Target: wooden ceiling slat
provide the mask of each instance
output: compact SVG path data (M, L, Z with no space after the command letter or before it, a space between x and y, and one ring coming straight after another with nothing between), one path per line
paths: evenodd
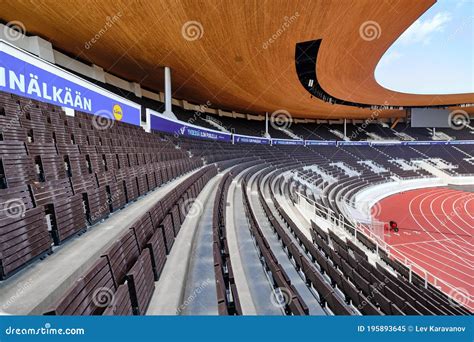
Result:
M213 107L240 112L258 114L284 109L295 117L322 118L365 118L371 116L371 110L328 104L311 97L300 84L295 70L294 57L296 43L319 38L323 40L317 66L318 77L324 89L333 96L355 102L381 104L385 102L409 105L432 105L474 102L474 94L434 95L417 95L394 92L384 88L375 81L374 69L383 54L408 26L433 4L434 0L407 0L389 1L367 0L350 1L308 0L289 1L277 0L197 0L135 1L125 0L105 1L101 0L31 1L14 0L2 3L1 19L6 22L19 19L30 34L38 35L52 42L53 46L69 54L98 65L113 74L157 91L163 91L162 65L172 67L174 97L200 103L211 102ZM377 21L381 28L380 38L372 41L361 40L359 26L367 20ZM182 28L187 21L198 21L203 27L202 37L194 41L183 39ZM87 49L84 45L104 29L109 19L120 14L119 18ZM378 113L379 117L403 116L403 112L392 110Z

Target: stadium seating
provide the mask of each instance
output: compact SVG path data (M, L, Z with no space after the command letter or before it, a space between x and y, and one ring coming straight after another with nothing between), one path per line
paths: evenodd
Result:
M156 135L146 134L142 129L123 123L110 121L110 128L105 132L95 126L91 115L77 112L75 117L68 117L57 107L7 94L2 94L0 102L2 126L1 155L1 195L2 203L10 199L21 200L16 206L25 217L13 217L6 211L2 211L1 224L9 234L2 233L3 242L0 251L0 276L3 280L30 260L46 254L51 248L50 238L57 246L76 234L86 231L87 227L105 219L108 215L160 185L202 165L200 158L189 158L188 154ZM7 256L14 251L17 257L14 262Z
M425 286L423 279L392 258L367 235L356 230L341 203L352 205L357 193L375 184L401 179L433 177L428 171L415 165L414 161L423 160L428 163L438 158L454 166L444 171L452 175L470 175L473 167L468 160L472 151L464 146L442 146L434 150L424 146L275 146L252 144L243 145L177 136L159 132L146 133L142 128L111 120L105 130L98 126L91 115L84 113L68 116L57 107L7 94L0 94L0 120L3 126L0 144L1 159L0 176L0 279L5 280L39 258L45 258L56 248L68 248L68 242L79 234L88 234L88 230L97 227L112 214L173 179L180 178L181 182L143 213L97 256L44 313L50 315L146 315L156 284L161 278L167 261L193 202L212 178L221 173L213 200L212 223L212 244L217 306L219 315L243 315L227 238L227 206L230 184L240 175L244 213L270 285L275 293L284 289L287 298L281 312L290 315L308 315L313 308L307 304L278 259L262 229L262 218L255 208L260 207L286 255L326 315L447 315L470 314L469 310L454 302L434 286ZM310 202L332 212L339 221L333 224L343 226L350 239L314 222L307 232L287 209L299 201L303 194ZM310 124L295 124L289 129L308 137L333 139L330 129L342 129L337 125L323 125L310 132ZM380 136L393 137L394 132L385 127L366 126L363 134L374 133ZM240 122L234 127L248 127L242 120L222 118L222 125L227 128L230 121ZM288 138L286 134L272 127L270 135ZM216 128L199 116L195 125L205 121L212 130ZM184 119L188 112L176 111L178 117ZM369 255L381 258L375 263L369 261ZM401 158L412 168L402 167ZM256 132L249 129L243 133Z
M348 140L355 141L362 141L369 140L373 141L394 140L417 140L428 141L433 139L433 133L431 129L411 127L409 123L399 123L394 128L390 128L389 124L381 122L377 120L368 120L358 123L347 122L346 126L346 136ZM209 121L215 122L229 132L246 135L261 137L265 135L265 125L264 121L250 120L245 119L211 115L197 111L186 110L177 106L173 106L174 112L179 119L186 122L209 129L216 130L216 126L209 123ZM324 123L307 123L295 122L290 118L288 122L283 125L285 129L294 135L307 140L331 140L342 141L344 136L344 126L340 121L334 122L323 120ZM467 128L460 130L448 128L439 128L436 132L443 132L454 140L472 140L474 135L473 131ZM292 137L269 124L268 129L270 137L284 139L292 139Z
M106 260L102 268L107 268L112 280L112 286L107 287L111 297L115 298L114 291L126 282L129 288L131 304L135 315L144 315L150 302L154 287L154 281L158 280L166 260L166 256L171 250L175 237L175 230L177 235L181 222L174 222L170 213L187 191L189 190L194 199L210 178L216 174L217 170L212 166L207 166L189 177L165 199L157 203L150 212L146 213L141 217L101 256L101 260ZM74 297L78 291L87 291L88 296L83 299L87 306L91 306L95 310L78 313L81 314L101 314L102 310L94 307L94 302L100 301L97 297L96 288L90 289L85 287L84 281L77 281L73 287L68 291L60 303L48 313L63 314L61 308L62 302L74 301ZM95 267L87 273L95 273ZM70 314L75 314L78 312L75 308ZM189 208L182 207L178 210L189 210ZM115 305L110 301L105 306Z

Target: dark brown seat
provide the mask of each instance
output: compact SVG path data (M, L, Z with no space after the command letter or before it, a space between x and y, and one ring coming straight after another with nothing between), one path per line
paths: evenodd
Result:
M116 288L113 280L112 273L106 258L101 257L84 276L75 281L74 285L67 291L53 308L45 314L50 315L95 315L100 314L113 302Z
M85 174L70 178L74 195L80 195L83 200L86 213L85 212L89 224L93 224L107 217L110 213L109 197L112 197L112 194L108 194L106 186L98 187L97 179L94 174Z
M137 259L140 253L139 246L135 235L134 230L130 229L125 232L102 256L106 258L112 273L116 286L122 284L125 279L126 273L130 269Z
M26 263L42 255L51 251L52 242L51 237L48 231L42 208L34 208L28 187L24 185L16 188L0 189L0 274L0 279L4 279L13 273Z
M102 173L97 173L96 176L99 188L104 188L108 199L107 203L110 204L111 211L115 211L123 207L126 203L126 196L124 188L123 183L117 183L115 176L112 172L104 172Z
M149 248L150 252L153 270L156 282L158 280L164 267L166 261L167 255L166 257L167 251L165 243L163 228L159 227L155 232L148 242L146 246Z
M133 315L133 311L130 296L129 288L127 282L124 284L120 285L114 295L112 303L105 309L102 315L107 316L107 315L118 316L129 316Z
M44 207L46 214L50 216L53 237L55 244L59 244L73 235L82 231L86 228L86 222L83 207L82 197L79 195L74 195L68 179L57 180L41 183L35 183L31 186L34 199L37 206Z
M134 265L127 274L126 277L131 297L131 301L134 312L137 315L145 315L152 297L155 286L154 281L154 277L149 249L145 249L141 254Z
M137 242L141 252L146 246L151 237L154 235L155 230L151 216L149 211L140 217L132 226L131 229L133 229L135 235L137 240Z
M164 235L166 247L167 254L169 254L173 245L175 236L174 233L173 223L171 214L167 214L160 225L160 229L162 229L164 233Z
M11 187L15 187L31 183L39 180L36 172L34 168L34 164L31 158L27 154L25 143L17 141L0 141L0 160L2 171L2 179L0 188Z

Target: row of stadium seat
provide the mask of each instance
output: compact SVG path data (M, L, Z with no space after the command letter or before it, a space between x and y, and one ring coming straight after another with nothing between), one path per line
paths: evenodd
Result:
M77 113L76 117L68 117L57 107L0 92L2 134L0 144L0 223L2 243L0 247L0 279L5 279L30 261L49 254L53 244L59 245L69 238L85 230L139 197L169 181L202 165L201 158L190 158L187 152L177 149L174 144L158 135L145 133L142 128L109 120L107 131L96 125L93 116L83 113ZM61 131L70 133L75 139L56 139Z
M377 273L380 281L382 278L381 272L376 272L373 267L367 262L367 258L365 254L360 248L350 241L346 243L332 233L329 234L333 243L334 249L328 247L329 239L322 229L318 229L314 223L312 232L313 240L326 255L332 257L333 263L341 267L341 257L343 259L341 268L346 276L350 278L351 273L357 278L354 278L361 290L363 289L367 293L372 293L370 286L374 284L375 279L369 277L369 274ZM424 314L459 314L466 311L458 310L457 305L452 305L450 301L446 299L438 303L435 299L439 296L433 293L423 300L421 304L417 302L411 297L397 291L395 286L394 292L409 300L402 305L398 300L399 307L408 314L416 314L420 312ZM371 247L374 243L368 238L362 234L358 233L358 238L364 237L363 242ZM358 273L348 272L347 261ZM427 306L430 303L437 303L440 308L430 311L433 305ZM390 314L398 311L392 307L391 311L385 307L385 313ZM419 286L419 292L424 294L428 292ZM349 249L356 258L355 259L347 252ZM364 265L366 271L364 272L360 262ZM384 284L384 289L390 285ZM336 257L335 250L337 253L340 257ZM364 280L359 275L365 276ZM379 292L381 287L376 287ZM392 295L392 301L394 296Z
M213 219L212 223L213 229L213 251L218 303L218 311L220 315L242 315L242 310L233 273L232 264L228 249L226 228L227 196L229 187L235 176L251 166L257 165L260 161L250 161L246 158L239 158L237 159L232 159L227 162L223 162L217 163L219 169L229 169L224 175L217 188L213 209Z
M160 276L166 261L166 255L170 253L173 243L186 216L191 207L183 203L189 200L193 201L210 179L216 175L217 169L213 166L206 166L190 176L170 192L141 217L118 239L105 251L94 265L65 292L62 297L46 315L74 315L127 314L144 315L149 305L155 286L154 282L158 280ZM122 285L127 285L129 292L128 300Z
M401 133L417 140L431 140L433 134L431 129L411 127L410 123L399 123L393 129L375 120L368 120L363 123L355 124L348 122L346 126L346 136L354 141L386 139L397 140L401 139ZM197 125L209 129L216 130L215 126L211 125L208 121L217 123L228 131L239 134L262 137L265 133L265 122L245 119L211 115L205 113L186 110L177 106L173 106L173 111L179 120ZM304 123L296 122L289 115L288 118L284 123L277 122L268 126L269 135L273 138L291 139L291 136L274 127L283 127L295 135L307 140L336 140L341 141L344 130L344 125L340 123ZM436 132L442 132L456 139L473 139L474 135L470 129L467 127L461 130L446 128L437 128ZM341 135L337 135L331 131L338 131Z
M282 248L286 248L288 256L293 259L297 269L303 272L308 286L312 285L318 294L320 304L324 307L327 303L328 308L336 315L350 315L355 313L331 287L324 279L311 262L305 252L300 252L300 247L296 245L291 237L286 231L286 227L281 226L274 213L272 211L263 194L263 188L268 187L269 179L262 183L262 173L257 180L260 184L258 190L260 202L266 215L269 220L274 231L277 235L282 244ZM299 233L294 229L296 236L296 240L306 247L312 258L318 258L319 254L313 246L309 242L304 235ZM326 270L331 266L326 264Z
M457 305L453 305L446 297L442 298L437 294L421 290L419 286L415 289L406 280L400 287L400 280L395 277L397 283L387 277L388 272L382 272L370 264L365 253L351 241L346 242L331 231L327 233L320 227L316 223L312 222L311 236L318 249L324 253L323 259L320 255L310 252L313 248L308 245L308 240L287 214L278 204L279 214L288 223L291 230L314 258L324 272L328 273L332 281L332 285L338 285L355 306L364 314L375 314L374 308L378 308L385 314L440 314L444 315L465 314L466 310L460 310ZM375 250L375 243L362 233L357 233L358 238L362 242ZM410 288L412 292L404 292L405 288ZM402 265L395 261L387 258L392 263ZM272 192L272 201L277 201ZM347 284L347 280L351 280L352 284ZM354 285L358 293L354 293ZM411 294L416 293L416 298ZM359 303L364 303L363 308Z
M256 242L257 247L262 257L265 269L270 272L273 283L275 296L280 296L284 298L284 302L280 303L284 309L286 314L295 315L309 315L309 309L298 293L296 289L291 283L289 278L284 270L278 262L261 230L260 225L251 206L246 190L244 190L243 195L244 207L246 215L249 220L252 235ZM265 166L265 164L254 167L248 170L243 177L242 184L243 189L247 189L248 181L251 175L260 170ZM278 293L278 291L283 291L287 293L282 294Z
M232 263L230 258L226 235L226 206L228 189L233 178L230 172L227 172L219 183L214 201L212 225L213 237L213 250L214 266L216 278L217 302L219 315L242 315L242 310L238 295L233 272Z
M398 306L394 304L387 305L389 299L395 300L399 294L390 290L387 290L388 295L379 291L375 280L370 278L366 279L369 273L363 271L369 269L369 265L361 266L357 264L362 260L367 261L367 255L356 245L350 241L344 244L344 249L337 248L338 253L329 244L331 240L327 239L327 243L319 243L318 248L325 253L323 256L316 254L326 269L322 271L329 275L333 286L354 290L351 297L348 296L352 293L346 290L347 295L346 300L350 303L357 304L353 306L359 306L359 302L364 304L360 311L365 314L374 314L381 311L387 314L432 314L435 312L438 314L457 314L456 309L447 301L439 302L445 309L433 311L427 306L414 302L412 303L406 300L398 300ZM369 186L370 182L379 181L384 181L385 177L380 177L376 175L370 175L370 170L364 170L368 175L356 180L347 179L342 186L337 184L327 194L330 198L337 198L336 195L345 190L355 192L354 189L360 190L363 186ZM363 234L357 234L357 239L369 250L375 251L376 247L375 243ZM344 264L349 264L352 269L346 268L347 274L343 273L342 268ZM287 192L290 193L294 191L287 182ZM351 250L351 254L344 253L344 250ZM322 162L322 167L326 167L327 163ZM200 145L206 145L206 142L200 142ZM332 148L333 153L339 149ZM354 228L350 234L355 235ZM212 146L216 143L207 143ZM346 258L339 256L338 252ZM284 181L280 179L280 185ZM333 257L337 261L331 261ZM280 164L278 168L283 169ZM410 301L414 298L408 297ZM350 151L351 154L357 151ZM347 154L343 150L341 153ZM428 302L429 298L423 302ZM292 157L296 157L294 153ZM342 257L343 261L339 261Z
M159 133L148 134L138 127L111 121L98 122L90 114L76 113L76 117L68 117L59 108L1 93L0 100L2 130L0 145L1 156L0 161L0 276L5 279L27 263L50 252L53 243L58 245L158 186L201 166L203 162L216 163L220 170L236 166L231 172L236 173L246 169L243 184L246 190L251 175L263 171L256 179L260 203L275 232L283 244L289 257L304 276L307 283L315 288L321 303L335 314L354 314L357 307L362 314L460 314L468 311L451 307L448 298L435 288L424 289L421 277L413 275L413 283L409 283L407 269L392 259L381 256L400 276L394 276L384 268L367 263L367 253L357 245L315 227L312 231L313 243L306 237L276 200L271 184L274 180L278 190L295 203L298 199L295 192L308 192L317 200L308 185L294 179L274 178L286 171L295 170L320 185L323 195L320 203L342 215L335 203L342 198L350 198L368 184L387 181L392 174L408 175L394 165L379 163L390 171L378 173L359 161L384 159L374 147L324 147L243 145L178 137ZM76 314L144 314L153 292L154 280L158 279L189 206L207 181L199 179L194 185L179 186L168 194L110 247L50 312L57 314L72 312ZM220 314L239 314L238 295L235 289L225 232L225 200L231 178L229 174L219 186L214 203L213 242L219 309ZM250 222L251 230L266 266L271 271L273 286L289 289L291 300L284 310L289 314L308 314L308 309L275 257L264 236L250 204L248 193L244 191L244 207ZM328 182L315 172L302 169L313 164L336 178L336 182ZM361 174L351 178L331 162L341 161ZM409 148L414 157L438 157L437 151ZM357 238L367 249L375 251L376 245L369 237L358 233ZM466 156L461 147L444 146L443 156L453 149L455 157ZM379 289L382 274L403 290L395 290L392 285ZM105 288L105 295L112 293L115 301L104 305L102 296ZM275 209L267 204L263 190L268 188ZM271 172L275 173L263 183L263 175ZM282 218L286 226L275 220L275 214ZM208 177L217 173L215 166L208 166L213 170ZM355 235L354 229L347 228L349 233ZM443 159L455 161L446 155ZM415 176L424 176L418 170Z

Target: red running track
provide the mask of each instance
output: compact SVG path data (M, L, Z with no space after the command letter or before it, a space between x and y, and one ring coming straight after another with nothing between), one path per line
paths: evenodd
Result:
M412 269L424 278L424 272L418 266L426 270L432 275L429 280L455 299L474 310L474 251L473 246L474 218L474 193L465 192L446 188L426 188L403 192L383 199L372 208L372 212L376 219L383 222L393 220L397 222L400 229L399 233L385 232L384 240L389 246L391 255L404 263L408 262L413 264ZM434 277L438 278L435 283Z

